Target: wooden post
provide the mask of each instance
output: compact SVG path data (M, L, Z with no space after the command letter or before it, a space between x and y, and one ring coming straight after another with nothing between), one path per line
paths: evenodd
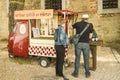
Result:
M97 46L102 46L103 45L103 41L101 40L97 40L99 41L90 41L90 48L92 56L92 67L89 68L94 71L95 71L97 67Z
M97 46L95 45L91 45L90 48L92 56L92 66L91 70L95 70L94 71L96 70L97 60Z

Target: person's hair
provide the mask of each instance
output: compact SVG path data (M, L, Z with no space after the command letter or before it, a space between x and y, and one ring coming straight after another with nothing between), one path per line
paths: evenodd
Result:
M82 21L88 20L88 18L82 18Z
M58 25L62 25L61 24L65 23L65 22L64 18L60 18L58 21Z

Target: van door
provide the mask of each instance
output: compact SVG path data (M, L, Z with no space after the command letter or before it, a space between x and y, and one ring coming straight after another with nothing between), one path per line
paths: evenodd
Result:
M28 56L28 52L29 40L29 24L28 20L24 20L20 21L17 21L16 26L14 40L13 51L13 55L18 56L23 56L27 57Z

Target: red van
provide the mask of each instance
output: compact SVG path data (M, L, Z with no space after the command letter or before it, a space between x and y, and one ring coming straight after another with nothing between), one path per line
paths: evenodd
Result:
M59 10L48 9L44 10L29 10L15 11L14 16L15 22L16 20L15 26L13 30L13 33L9 34L8 47L9 57L22 56L22 57L35 56L40 57L40 65L44 67L45 67L49 66L50 60L51 58L55 58L56 56L56 52L54 48L54 35L53 37L56 27L57 29L58 23L58 21L60 17L63 17L66 21L65 25L65 30L68 35L69 38L73 36L74 32L70 27L76 20L78 15L76 12L74 12L66 10ZM66 47L66 56L67 58L67 53L68 49Z

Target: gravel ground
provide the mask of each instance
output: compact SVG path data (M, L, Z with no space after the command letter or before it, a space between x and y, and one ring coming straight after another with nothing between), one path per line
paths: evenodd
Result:
M39 64L38 66L37 60L34 60L30 63L32 64L23 63L25 64L21 64L18 62L14 60L16 59L10 59L8 58L8 54L6 49L2 50L6 45L7 44L3 45L5 44L1 45L0 43L0 80L63 80L62 78L56 77L55 76L55 66L54 64L47 68L42 68ZM73 53L69 53L69 58L71 62L71 65L69 67L65 68L64 67L64 72L65 76L69 78L69 80L120 80L120 64L117 59L116 60L115 54L118 54L116 53L114 54L109 47L102 47L98 46L97 53L97 67L96 71L91 71L91 77L87 78L85 78L84 69L82 61L81 60L81 65L79 70L80 74L79 72L79 77L77 78L72 77L71 74L72 73L74 68L73 69L74 65L73 67L74 59L74 55ZM26 60L23 58L22 58L22 59ZM28 59L27 61L29 61Z

